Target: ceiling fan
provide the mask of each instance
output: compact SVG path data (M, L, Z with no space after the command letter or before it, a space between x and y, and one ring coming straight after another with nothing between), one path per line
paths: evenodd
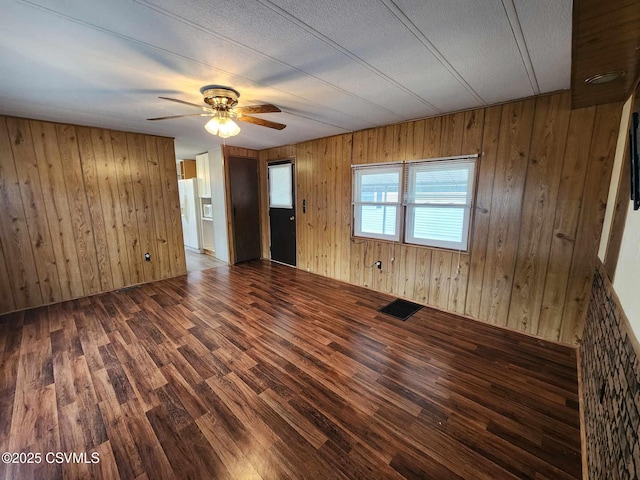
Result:
M272 113L282 112L279 108L270 104L256 105L244 107L236 107L240 95L238 91L230 87L218 85L206 85L199 90L203 95L206 106L167 97L158 97L165 100L187 105L201 109L204 113L191 114L152 118L147 120L154 121L195 116L212 117L204 126L211 134L226 138L236 135L241 131L233 119L244 122L279 130L285 129L286 125L252 116L249 114Z

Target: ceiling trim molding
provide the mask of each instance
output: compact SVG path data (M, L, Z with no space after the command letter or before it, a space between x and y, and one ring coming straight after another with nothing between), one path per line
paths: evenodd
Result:
M508 20L518 49L530 82L534 95L539 95L541 92L535 71L526 42L520 21L513 0L502 0L503 7Z

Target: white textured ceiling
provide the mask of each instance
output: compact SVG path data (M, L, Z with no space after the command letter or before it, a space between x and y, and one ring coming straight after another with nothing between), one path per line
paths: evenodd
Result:
M211 84L229 85L241 92L240 106L272 102L284 111L261 116L288 125L282 132L242 123L242 132L226 144L258 149L480 106L570 88L571 0L193 0L0 0L0 113L27 117L176 137L177 158L187 158L220 144L220 139L205 132L203 117L149 122L150 117L197 113L195 109L158 99L162 95L201 104L200 86Z

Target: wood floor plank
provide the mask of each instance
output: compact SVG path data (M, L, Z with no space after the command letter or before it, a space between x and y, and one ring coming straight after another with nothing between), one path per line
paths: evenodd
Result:
M426 307L404 322L378 312L393 297L268 262L256 261L230 267L225 265L185 276L0 317L0 448L5 451L98 453L100 464L0 465L0 478L87 478L156 480L178 478L281 479L320 478L363 479L442 479L581 478L576 350Z

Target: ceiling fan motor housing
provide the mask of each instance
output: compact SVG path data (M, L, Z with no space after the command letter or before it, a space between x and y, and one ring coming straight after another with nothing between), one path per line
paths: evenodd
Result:
M216 110L221 111L229 111L238 103L238 99L240 95L239 92L229 87L217 85L209 85L201 88L201 93L203 94L205 103L206 103Z

